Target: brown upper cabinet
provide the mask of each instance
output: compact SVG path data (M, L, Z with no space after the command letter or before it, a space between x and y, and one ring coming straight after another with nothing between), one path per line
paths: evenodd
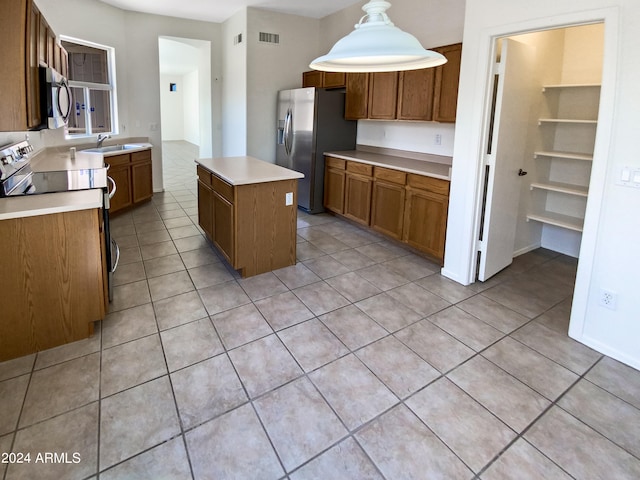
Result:
M325 72L312 70L312 71L303 72L303 87L332 88L344 88L346 85L346 74L337 72Z
M433 120L440 122L447 122L451 123L455 122L457 105L459 79L461 62L462 44L455 44L445 47L441 47L436 50L447 58L447 63L435 69L435 77L433 113Z
M398 72L380 72L369 74L369 95L368 118L373 119L396 119L396 114L398 91Z
M346 95L345 118L350 120L365 119L385 119L433 121L455 123L462 43L432 49L447 57L447 63L438 67L411 71L374 73L348 73L346 81Z
M345 119L350 120L364 119L368 118L369 78L369 73L346 73L346 80L345 115Z
M4 28L0 29L0 42L3 52L3 64L11 66L11 74L3 76L0 82L0 104L3 108L3 114L0 118L0 131L22 131L36 128L41 124L39 70L39 66L49 66L64 74L67 72L67 52L58 44L56 36L32 0L13 0L3 3L3 14L7 20Z

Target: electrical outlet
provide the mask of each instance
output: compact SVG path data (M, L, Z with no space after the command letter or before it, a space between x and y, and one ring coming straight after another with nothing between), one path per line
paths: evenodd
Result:
M285 194L285 206L289 206L293 205L293 192L289 192Z
M440 134L436 134L435 137L435 145L441 145L442 143L442 135Z
M617 293L604 289L600 289L600 305L607 308L612 310L616 310L617 306Z

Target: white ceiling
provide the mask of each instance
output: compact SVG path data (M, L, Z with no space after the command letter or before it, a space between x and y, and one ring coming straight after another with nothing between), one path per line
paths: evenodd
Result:
M245 7L253 7L314 18L320 18L357 3L365 4L367 0L99 0L105 3L127 10L183 18L208 21L219 23L223 22Z

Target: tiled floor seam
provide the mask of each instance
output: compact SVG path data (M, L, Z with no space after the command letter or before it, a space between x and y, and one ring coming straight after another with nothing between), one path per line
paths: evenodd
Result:
M584 378L587 374L601 359L602 357L590 367L572 383L554 400L545 408L520 432L516 432L516 437L504 447L502 451L498 454L489 462L485 466L478 474L480 476L506 451L518 440L521 439L534 448L541 454L568 475L573 477L570 473L563 468L552 459L525 438L526 433L543 417L554 407L558 407L570 415L588 428L592 429L600 435L621 448L618 444L570 413L557 404L574 386Z

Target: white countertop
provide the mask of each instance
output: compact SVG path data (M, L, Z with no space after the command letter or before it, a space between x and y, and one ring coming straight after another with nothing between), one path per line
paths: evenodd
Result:
M419 159L407 158L399 156L376 153L360 150L325 152L324 154L330 156L347 160L351 160L378 166L391 168L402 171L447 180L451 180L451 158L442 156L432 155L423 155L425 159Z
M232 185L242 185L303 178L304 174L270 163L266 162L250 156L239 156L237 157L207 158L194 160L200 165Z
M103 191L100 189L91 189L68 192L50 193L38 195L29 195L4 198L0 198L0 220L34 216L95 208L101 208L103 203Z

